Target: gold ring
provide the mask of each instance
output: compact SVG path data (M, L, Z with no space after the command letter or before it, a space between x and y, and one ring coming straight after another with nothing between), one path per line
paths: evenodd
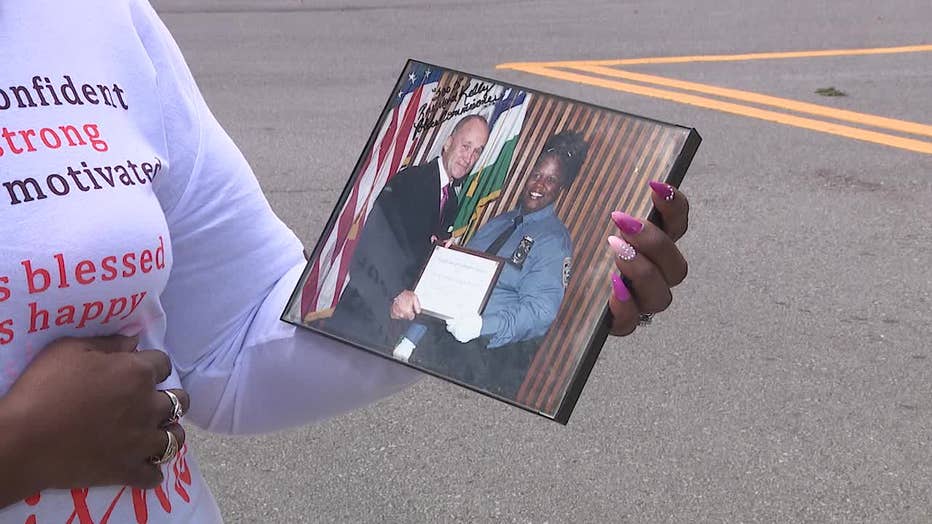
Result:
M164 451L160 458L155 458L149 459L153 464L158 465L167 463L175 457L179 449L178 441L174 434L170 430L165 430L168 438L168 442Z
M179 399L172 391L168 390L162 390L169 398L171 402L172 411L170 416L166 424L172 424L178 422L183 415L183 409Z

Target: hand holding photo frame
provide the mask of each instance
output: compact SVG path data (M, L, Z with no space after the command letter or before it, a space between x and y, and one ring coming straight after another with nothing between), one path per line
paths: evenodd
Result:
M606 321L613 257L604 240L614 229L609 213L618 210L646 221L652 212L649 182L660 181L678 187L701 141L695 130L624 113L416 61L408 61L283 314L283 320L349 343L346 351L367 350L562 423L566 424L608 333Z

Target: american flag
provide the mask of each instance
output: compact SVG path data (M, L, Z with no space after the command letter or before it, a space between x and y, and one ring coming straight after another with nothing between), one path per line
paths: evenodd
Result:
M411 63L401 80L398 90L387 109L387 116L346 202L333 229L330 233L319 256L314 260L303 289L301 299L301 318L307 322L330 315L348 281L349 264L367 216L375 200L387 182L394 176L404 163L410 163L418 142L414 127L420 108L430 101L442 75L442 70L417 63Z

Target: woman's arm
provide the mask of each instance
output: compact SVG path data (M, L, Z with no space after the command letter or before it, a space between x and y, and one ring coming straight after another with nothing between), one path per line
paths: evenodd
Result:
M167 320L166 347L193 401L189 420L215 431L243 433L264 432L315 421L366 404L397 391L420 376L415 370L289 325L278 320L305 264L299 239L274 215L248 163L207 107L173 39L146 1L135 3L138 34L157 73L169 164L153 183L170 227L173 262L171 276L161 299Z

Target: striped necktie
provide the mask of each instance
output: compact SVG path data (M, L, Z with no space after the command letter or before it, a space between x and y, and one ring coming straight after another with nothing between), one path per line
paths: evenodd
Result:
M444 185L441 191L440 204L440 214L443 214L444 207L448 199L449 195L450 188L450 184Z

